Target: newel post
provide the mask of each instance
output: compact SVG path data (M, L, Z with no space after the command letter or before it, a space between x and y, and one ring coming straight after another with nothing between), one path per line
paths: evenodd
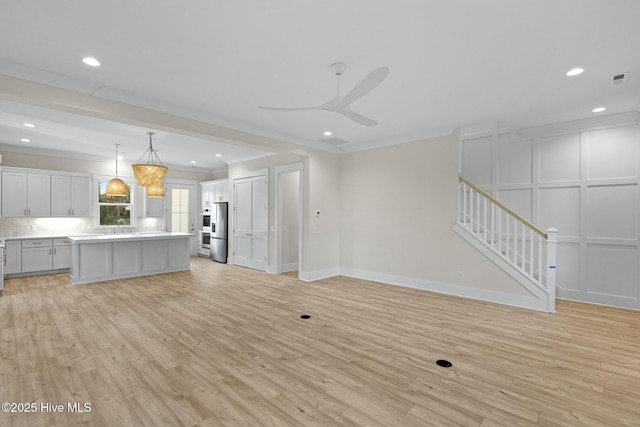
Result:
M548 237L547 242L546 254L547 258L546 262L547 268L546 281L546 285L548 293L547 311L551 313L555 312L556 288L556 267L557 245L557 238L558 230L555 228L548 228L546 231Z

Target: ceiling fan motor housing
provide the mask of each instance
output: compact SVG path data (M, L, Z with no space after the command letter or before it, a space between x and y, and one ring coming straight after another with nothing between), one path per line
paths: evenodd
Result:
M332 69L335 75L341 75L346 69L346 65L343 63L338 62L336 63L331 64L330 68Z

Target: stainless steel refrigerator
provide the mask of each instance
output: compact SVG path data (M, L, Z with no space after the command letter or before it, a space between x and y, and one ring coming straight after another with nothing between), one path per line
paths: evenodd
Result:
M212 260L223 263L227 263L228 233L228 202L214 202L211 207L211 227L210 250L210 256Z

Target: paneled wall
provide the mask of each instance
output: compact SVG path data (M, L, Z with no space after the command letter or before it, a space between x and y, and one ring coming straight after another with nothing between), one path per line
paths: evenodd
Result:
M589 121L562 126L556 125L527 132L514 132L502 133L496 130L488 134L467 135L461 138L461 173L509 207L542 230L552 226L559 230L559 238L557 267L558 297L568 299L636 309L640 309L640 294L638 232L640 218L638 208L639 191L640 131L637 121L617 121L613 118L607 125L600 122L595 126Z

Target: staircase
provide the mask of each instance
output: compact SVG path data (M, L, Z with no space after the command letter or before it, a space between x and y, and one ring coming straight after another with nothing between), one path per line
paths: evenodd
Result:
M557 229L550 228L543 232L532 225L485 192L463 177L459 175L459 213L454 230L517 281L535 297L541 301L544 311L555 312L556 285L556 257Z

